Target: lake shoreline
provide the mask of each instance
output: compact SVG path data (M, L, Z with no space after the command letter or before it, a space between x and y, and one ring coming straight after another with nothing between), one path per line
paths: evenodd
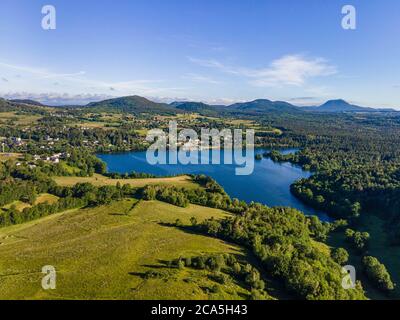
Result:
M223 164L217 165L213 164L197 165L165 164L167 165L151 165L147 163L145 150L132 152L109 154L97 154L96 156L102 160L107 164L107 169L110 174L115 173L123 174L132 172L150 174L160 177L171 176L204 174L216 180L224 189L231 198L236 198L244 201L248 203L253 202L261 203L270 207L291 207L303 212L307 215L316 215L323 221L333 221L326 213L314 209L302 202L290 192L290 188L291 184L300 179L310 177L312 173L305 171L299 166L288 163L276 163L267 157L259 161L255 161L253 174L248 176L236 176L234 173L235 166ZM298 152L297 148L282 148L280 152L289 153ZM255 154L261 154L271 150L266 148L256 148ZM222 160L224 150L220 150Z

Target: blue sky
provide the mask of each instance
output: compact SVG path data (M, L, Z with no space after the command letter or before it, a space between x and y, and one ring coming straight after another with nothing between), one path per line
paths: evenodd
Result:
M400 1L396 0L210 0L46 0L0 0L0 96L8 98L29 98L56 103L83 103L108 97L136 94L163 101L188 99L216 103L225 103L262 98L287 101L298 104L313 105L334 98L342 98L361 105L400 108ZM357 30L344 30L341 25L342 6L352 4L357 9ZM57 30L42 30L42 7L49 4L57 9Z

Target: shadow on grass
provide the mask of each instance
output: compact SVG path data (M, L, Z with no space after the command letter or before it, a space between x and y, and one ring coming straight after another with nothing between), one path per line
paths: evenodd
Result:
M261 272L262 278L265 282L267 287L267 292L273 297L280 300L287 300L298 299L300 298L287 290L283 282L279 279L272 277L263 267L261 262L254 254L250 249L239 244L233 242L228 239L220 238L203 232L197 228L192 226L176 225L176 223L171 223L159 222L158 224L161 226L173 228L177 229L190 234L204 236L220 240L225 242L226 244L238 247L241 249L235 249L237 253L233 255L239 260L245 261L255 267ZM235 283L241 286L241 280Z
M155 269L173 269L176 267L173 267L165 265L143 265L143 267L145 267Z
M136 276L141 278L145 280L147 279L165 277L167 274L168 270L177 269L178 269L177 266L173 266L170 261L162 260L157 260L158 264L151 265L149 264L142 265L140 266L151 269L145 272L129 272L128 274L132 276ZM156 271L158 270L164 270L162 271Z
M206 234L200 230L192 226L178 226L174 223L157 222L161 226L175 228L189 234L204 236L210 237L216 239L224 241L224 239L219 238L209 234Z

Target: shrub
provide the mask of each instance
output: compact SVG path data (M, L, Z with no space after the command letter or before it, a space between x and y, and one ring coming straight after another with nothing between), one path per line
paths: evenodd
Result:
M391 291L395 289L395 285L392 281L389 273L386 268L383 264L379 262L377 258L369 256L363 257L364 270L368 278L374 283L376 287L384 291Z
M349 258L349 254L348 253L345 249L341 248L336 248L338 249L334 249L331 254L333 260L338 263L338 264L343 265L347 262Z

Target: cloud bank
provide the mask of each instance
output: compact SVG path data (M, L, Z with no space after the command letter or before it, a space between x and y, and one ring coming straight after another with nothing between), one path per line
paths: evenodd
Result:
M213 68L228 74L244 77L248 79L252 85L260 87L277 87L290 85L295 86L302 86L306 84L308 80L318 77L322 77L332 75L337 73L337 70L335 66L329 64L327 60L322 58L308 58L301 55L287 55L271 62L269 66L264 68L253 68L229 66L213 59L207 60L189 57L190 61L204 67Z
M85 105L91 102L99 101L107 99L114 98L114 96L107 95L103 94L76 94L62 93L64 94L56 93L39 93L17 92L12 93L8 93L3 95L2 97L8 100L17 99L25 99L34 100L46 105L54 106L69 105Z

